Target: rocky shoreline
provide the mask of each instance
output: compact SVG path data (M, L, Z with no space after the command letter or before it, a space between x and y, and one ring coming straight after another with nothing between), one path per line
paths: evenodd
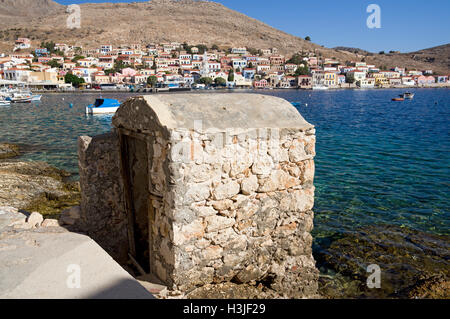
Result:
M0 143L0 160L3 159L12 158L20 155L20 153L19 146L14 144L6 143Z
M20 155L19 146L3 142L0 146L0 206L9 206L18 208L18 209L32 212L37 211L46 217L58 217L64 209L79 205L80 199L80 191L78 182L73 182L67 181L71 174L63 170L58 169L42 162L23 162L13 158Z
M404 299L413 298L450 299L450 236L431 234L407 228L390 225L373 225L368 227L361 228L333 239L328 247L324 247L314 255L322 274L319 285L321 295L331 298L389 298ZM369 289L366 284L368 276L367 267L372 264L377 264L381 270L381 287L377 289Z
M406 228L389 225L374 225L332 238L329 245L315 252L314 256L321 271L319 287L320 298L396 298L404 299L413 298L450 299L450 236L430 234ZM17 231L62 226L71 229L80 217L80 191L78 182L68 182L69 173L42 162L22 162L12 158L19 156L20 150L16 144L0 143L0 206L4 210L17 213L22 212L13 226ZM253 287L230 283L219 286L208 286L201 287L184 296L165 290L159 298L228 298L281 298L273 292L262 287ZM366 267L370 264L378 264L382 270L382 289L368 289L366 285L367 274Z

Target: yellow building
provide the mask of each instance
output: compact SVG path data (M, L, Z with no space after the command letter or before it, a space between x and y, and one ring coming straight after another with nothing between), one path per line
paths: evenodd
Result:
M336 86L338 83L338 77L336 73L334 72L325 72L324 75L324 84L327 86Z
M388 86L389 84L389 79L388 79L384 77L377 77L376 79L375 77L375 82L377 86Z
M59 84L63 84L64 82L64 77L59 76L58 72L52 71L42 71L40 72L31 72L30 75L31 81L29 82L40 83Z

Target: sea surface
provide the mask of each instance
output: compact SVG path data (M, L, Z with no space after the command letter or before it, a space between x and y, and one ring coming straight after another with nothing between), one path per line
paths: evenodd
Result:
M378 90L341 90L319 91L275 90L256 92L277 96L299 104L298 109L304 118L315 126L317 131L316 186L314 249L319 266L326 277L332 277L343 268L336 265L331 272L326 256L346 256L340 262L361 260L360 256L347 255L331 250L332 244L367 229L367 236L371 237L371 229L380 225L386 229L382 234L405 229L405 234L410 232L424 238L429 234L439 236L442 260L447 267L450 230L449 192L450 180L450 89L415 89L415 100L400 102L390 101L404 91L395 89ZM89 116L85 114L85 106L93 102L99 94L45 94L40 103L13 105L9 107L0 107L0 142L20 143L25 153L19 160L45 161L53 165L77 174L77 137L81 135L95 135L107 132L111 129L111 116ZM103 94L103 96L122 100L134 94ZM385 258L389 261L390 250L384 250ZM426 248L428 244L425 239L422 245ZM408 259L402 259L402 263L408 264ZM433 236L433 248L437 240ZM351 277L352 273L341 271ZM396 237L387 237L386 242Z

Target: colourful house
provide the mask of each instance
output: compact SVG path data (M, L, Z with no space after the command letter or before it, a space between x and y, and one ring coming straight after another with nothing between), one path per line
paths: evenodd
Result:
M269 84L267 80L263 79L259 80L261 81L255 81L254 83L254 87L257 88L262 89L260 88L265 88L269 87Z
M327 86L336 86L338 82L338 80L337 73L333 72L324 72L324 84Z
M447 76L436 76L436 83L447 83L449 79L449 77Z

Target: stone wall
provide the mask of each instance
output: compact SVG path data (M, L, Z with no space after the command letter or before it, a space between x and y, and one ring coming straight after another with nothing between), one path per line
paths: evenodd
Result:
M305 121L289 103L281 99L247 94L198 96L200 95L177 95L163 97L139 97L126 101L113 118L113 125L119 134L145 141L148 155L149 239L150 271L172 289L187 292L204 285L228 282L252 285L263 285L286 297L295 298L311 297L317 293L318 273L312 253L311 231L313 227L315 128ZM80 138L80 171L83 194L83 213L91 235L104 241L103 247L115 251L128 249L126 215L123 201L126 194L120 175L120 147L114 134L92 139ZM201 115L204 126L189 122ZM262 107L269 119L262 117L256 107ZM234 119L242 121L239 126L249 127L227 128L236 123ZM234 116L222 119L223 113Z
M158 256L155 273L163 280L170 279L179 290L186 291L205 284L229 281L250 284L261 282L273 289L290 297L312 296L317 290L317 272L312 254L312 238L310 233L313 227L314 179L315 132L313 128L306 130L277 130L275 139L270 130L264 132L260 130L210 134L183 130L173 130L167 149L171 150L169 175L165 177L160 169L158 180L171 180L165 192L163 208L159 202L155 206L156 216L161 216L169 229L169 237L156 226L152 237L162 239L154 247L154 254ZM184 157L183 150L188 152L192 160L176 160ZM163 148L164 144L155 143L154 148ZM218 147L216 139L221 139Z
M123 265L127 264L129 251L127 229L127 217L124 205L123 194L124 190L120 167L120 151L118 137L116 133L111 133L93 137L81 136L78 140L79 170L81 190L81 219L74 225L76 229L83 231L93 239L117 261Z

